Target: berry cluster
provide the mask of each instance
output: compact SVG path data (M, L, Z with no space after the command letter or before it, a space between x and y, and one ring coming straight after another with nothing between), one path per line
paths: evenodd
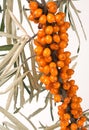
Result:
M76 95L77 89L78 91L78 86L76 85L74 80L71 79L71 77L74 72L74 70L69 67L71 60L70 55L72 54L68 51L65 51L66 46L67 48L68 42L68 37L67 30L70 26L70 24L69 23L65 21L65 14L62 12L58 12L57 5L55 2L51 1L45 3L45 8L43 8L43 6L37 2L35 1L30 1L29 5L30 9L30 13L29 20L33 21L36 23L38 23L38 31L37 36L34 40L34 43L36 46L35 50L34 50L36 54L36 60L38 64L39 68L39 70L42 74L40 81L45 85L46 89L50 91L51 94L53 94L55 103L56 102L61 102L61 105L58 106L58 114L60 118L60 126L61 130L86 130L85 126L84 128L83 126L86 119L82 114L83 113L80 104L82 100L81 98Z

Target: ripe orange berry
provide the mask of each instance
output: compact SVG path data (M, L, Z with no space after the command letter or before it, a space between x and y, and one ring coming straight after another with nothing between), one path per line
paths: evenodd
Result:
M64 62L66 64L64 65L69 65L71 63L71 59L70 58L66 58Z
M49 65L45 65L47 66L44 66L43 71L43 73L47 75L48 73L49 75L50 70Z
M71 113L73 115L77 115L78 113L77 109L75 109L73 110L72 108Z
M51 44L52 42L52 36L50 35L46 35L45 38L46 44Z
M60 38L58 34L54 34L53 37L53 41L57 43L61 42L60 41Z
M50 13L47 14L47 19L48 23L54 23L55 22L55 18L54 14Z
M41 15L40 19L39 17L39 23L42 24L46 24L47 19L46 16L47 15L42 14L44 15Z
M65 24L64 24L60 26L60 33L65 33L66 32L66 28Z
M39 8L35 10L34 13L34 18L38 18L42 15L42 11L43 12L41 8Z
M61 78L64 80L68 78L68 75L64 72L60 74Z
M50 81L52 82L56 82L57 80L57 76L50 75Z
M45 33L49 35L53 33L53 27L51 26L47 26L45 29Z
M54 25L53 30L54 33L59 32L60 29L58 25Z
M49 48L45 48L43 51L43 56L45 57L49 57L51 54L51 50Z
M54 97L54 101L56 102L60 102L61 100L61 96L59 94L55 94Z
M54 94L58 94L58 89L52 88L50 89L50 93L54 95Z
M41 65L43 68L46 64L45 60L44 59L40 59L38 63L40 67Z
M67 47L67 42L63 41L60 41L59 46L62 50L63 49Z
M70 114L69 113L65 113L63 117L65 121L66 120L70 120Z
M50 43L50 48L53 50L58 50L59 48L58 44L54 43L52 43L51 45Z
M71 104L71 108L74 109L78 109L78 105L80 104L74 102L72 103Z
M58 74L58 70L56 68L52 68L51 67L50 72L52 76L57 76Z
M58 82L54 82L53 84L53 88L59 88L61 84Z
M30 14L28 18L29 20L34 21L34 17L33 14Z
M60 60L64 61L66 58L65 54L63 53L58 55L59 60Z
M64 66L64 62L60 60L61 61L57 61L57 66L61 68L65 67Z
M68 34L66 33L61 33L60 35L60 39L65 41L68 42Z
M64 24L67 30L70 26L70 23L69 22L65 22Z
M44 37L45 35L45 33L43 29L39 30L38 31L38 35L37 33L38 37Z
M55 21L59 24L62 19L62 15L61 17L60 13L57 13L55 16Z
M35 48L35 52L37 55L41 55L43 51L43 47L42 46L38 46Z
M80 118L77 122L78 127L82 127L84 123Z
M51 1L47 2L47 5L46 5L48 9L48 12L52 13L56 13L57 9L57 4L55 2Z
M70 127L71 127L71 130L77 130L78 127L76 123L72 123Z
M50 83L49 77L47 75L44 79L43 83L47 85L51 84Z
M49 65L51 70L51 68L56 68L56 63L55 62L51 62Z
M67 72L67 73L70 77L74 72L74 70L72 69L68 69Z
M48 63L50 63L52 61L52 57L50 56L46 57L44 57L44 60Z
M38 39L40 40L38 40L41 45L45 45L46 43L45 36L42 37Z
M35 1L30 1L29 6L31 10L36 10L38 7L38 3Z
M66 57L68 57L72 54L68 51L63 52L65 53Z
M65 90L69 90L70 88L70 84L67 82L63 84L63 87Z

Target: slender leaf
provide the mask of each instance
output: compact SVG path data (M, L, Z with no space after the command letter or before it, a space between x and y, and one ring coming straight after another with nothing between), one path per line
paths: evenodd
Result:
M6 45L0 46L0 51L7 51L12 49L13 45L11 43L10 45Z
M28 130L28 128L17 119L10 113L0 106L0 112L2 113L12 122L21 130Z

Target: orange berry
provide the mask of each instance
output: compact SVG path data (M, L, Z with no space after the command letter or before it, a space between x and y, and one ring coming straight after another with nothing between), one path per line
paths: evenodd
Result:
M65 22L64 24L67 30L70 26L70 23L69 22Z
M66 57L68 57L72 54L68 51L63 52L65 53Z
M39 41L41 45L45 45L46 44L45 35L43 38L42 36L39 40Z
M59 60L60 60L64 61L66 58L65 54L63 53L58 55Z
M47 75L44 79L43 83L47 85L51 84L50 83L49 77Z
M72 123L70 127L71 127L71 130L77 130L78 127L76 123Z
M58 25L54 25L53 30L54 33L59 32L60 29Z
M64 72L65 73L61 73L60 75L63 80L67 79L68 77L68 75Z
M50 70L49 65L45 65L47 66L44 66L43 71L43 73L47 75L48 73L49 75Z
M51 50L49 48L45 48L43 51L43 56L45 57L49 57L51 54Z
M47 14L47 19L48 23L54 23L55 22L55 18L54 14L50 13Z
M78 86L76 85L72 85L71 87L72 91L77 91L78 90Z
M45 29L45 33L49 35L53 33L53 27L51 26L47 26Z
M40 77L40 81L43 83L46 76L47 75L43 75Z
M60 102L61 100L61 96L59 94L55 94L54 97L54 101L56 102Z
M56 82L57 80L57 76L50 75L50 81L52 82Z
M78 127L82 127L84 123L80 118L77 122Z
M70 85L74 85L75 84L75 80L70 79L72 80L69 81Z
M69 90L70 88L70 84L67 82L63 84L63 87L65 90Z
M74 72L74 70L72 69L68 69L67 72L67 73L70 77Z
M35 1L30 1L29 6L31 10L36 10L38 7L38 3Z
M79 112L75 109L73 110L72 108L71 113L73 115L77 115L78 113Z
M61 70L61 72L67 73L66 72L69 67L65 65Z
M41 15L40 19L39 17L39 23L42 24L46 24L47 19L46 15L42 14L44 15Z
M60 26L60 31L61 33L65 33L66 32L66 28L65 24L64 24Z
M54 42L59 43L60 42L60 38L58 34L54 34L53 37Z
M50 93L54 95L54 94L58 94L58 89L52 88L50 89Z
M38 37L44 37L45 35L45 33L43 29L42 30L38 30L38 35L37 33Z
M40 46L40 44L37 39L34 39L34 43L36 46Z
M64 100L64 103L68 104L70 102L70 98L68 97L67 96Z
M42 58L40 55L37 55L35 58L38 63Z
M46 64L45 60L44 59L40 59L39 63L38 61L39 66L40 66L44 67Z
M38 69L40 72L43 72L43 67L41 66L39 66Z
M71 104L71 108L74 109L78 109L78 105L80 104L74 102L72 103Z
M28 18L29 20L34 21L34 17L33 14L30 14Z
M62 19L62 15L61 17L60 13L58 13L55 15L55 19L57 23L61 23L60 22Z
M44 57L45 61L48 63L50 63L52 61L52 57L50 56L46 57Z
M57 66L61 68L65 67L64 66L64 62L60 60L61 61L57 61Z
M65 121L66 120L70 120L70 114L69 113L65 113L63 117Z
M66 58L64 62L66 64L64 65L69 65L71 63L71 59L70 58Z
M59 88L61 84L58 82L54 82L53 84L53 88Z
M61 33L60 35L60 39L65 41L68 42L68 34L66 33Z
M42 46L38 46L35 48L35 52L37 55L41 55L43 51L43 47Z
M58 44L54 43L52 43L51 45L50 43L50 48L53 50L58 50L59 48Z
M51 1L47 2L47 4L48 12L52 13L56 13L57 9L57 5L54 1Z
M52 62L49 64L50 68L56 68L56 63L54 62Z
M42 9L39 8L35 10L34 13L34 18L39 18L42 14Z
M55 68L51 68L50 72L52 76L57 76L58 74L58 70Z
M78 98L77 95L74 95L72 98L72 102L78 102Z
M60 41L59 46L62 50L63 49L67 47L67 43L64 41Z
M52 42L52 36L50 35L46 35L45 38L46 44L51 44Z

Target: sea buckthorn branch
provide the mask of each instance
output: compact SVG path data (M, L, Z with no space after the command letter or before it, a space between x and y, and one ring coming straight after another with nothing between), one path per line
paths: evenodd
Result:
M40 8L38 2L34 1L30 1L29 5L30 9L30 13L29 20L33 21L38 24L38 32L37 36L34 40L34 43L36 47L34 51L35 51L36 55L36 60L38 64L38 68L39 70L42 74L40 78L40 82L42 82L45 86L46 89L50 91L50 92L53 96L54 100L56 103L60 103L61 101L61 105L58 106L58 113L60 120L60 129L63 130L82 130L86 129L84 126L84 122L86 121L86 117L82 115L83 112L80 104L82 100L81 98L77 96L77 93L78 87L73 79L71 79L74 72L74 70L70 68L71 58L70 59L71 54L69 51L65 51L66 46L67 48L68 42L68 35L67 30L70 26L69 22L66 22L65 19L65 13L56 11L58 10L58 8L56 2L52 1L47 2L46 5L47 12L44 11L44 8Z

